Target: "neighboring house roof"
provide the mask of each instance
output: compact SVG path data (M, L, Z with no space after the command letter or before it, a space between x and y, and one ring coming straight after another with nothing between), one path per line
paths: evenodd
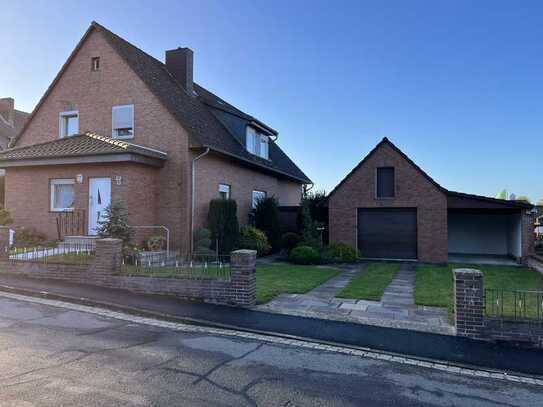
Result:
M98 135L94 133L86 133L51 141L17 148L13 148L0 152L0 165L8 167L11 164L16 167L21 161L29 162L44 163L48 160L60 160L72 158L90 157L111 156L116 155L118 159L122 156L133 155L161 161L166 160L167 154L163 152L135 144ZM99 162L112 160L106 159ZM126 161L127 156L124 159L120 161Z
M14 124L9 123L6 118L4 118L0 113L0 148L5 149L8 145L11 140L14 139L24 126L30 115L29 113L23 112L15 109L14 114Z
M383 145L388 145L413 167L433 185L449 197L456 197L499 204L507 207L524 208L532 208L532 205L523 201L513 201L494 198L448 190L440 185L414 162L402 151L386 137L384 137L363 159L357 166L353 168L328 195L327 199L329 199L340 187L345 182Z
M244 145L228 130L223 122L216 117L208 103L210 98L204 98L205 89L195 84L195 88L198 95L189 95L185 89L175 80L164 64L110 31L96 22L92 22L86 33L38 104L34 112L39 108L85 40L93 30L97 30L104 34L106 40L131 68L165 107L189 133L190 143L191 148L209 148L218 153L233 157L253 166L270 171L303 183L311 183L311 181L273 141L270 142L270 160L261 159L247 152ZM238 112L242 113L246 118L255 119L234 108Z

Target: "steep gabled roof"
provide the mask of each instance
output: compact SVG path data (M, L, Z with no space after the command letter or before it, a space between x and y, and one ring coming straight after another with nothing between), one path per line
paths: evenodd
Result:
M191 148L206 147L219 153L238 159L247 164L270 171L303 183L312 183L309 179L286 155L274 142L270 150L270 160L264 160L247 152L245 148L217 118L201 96L191 95L175 80L164 64L110 31L96 22L93 22L63 67L34 110L33 115L39 108L75 55L91 32L95 30L101 32L108 43L137 75L168 111L181 125L189 133L189 140ZM197 89L204 93L204 88L195 84Z
M522 208L532 208L532 205L523 201L513 201L494 198L448 190L440 185L402 151L385 136L347 175L346 177L342 179L328 195L327 200L375 153L384 145L388 145L421 174L426 179L437 188L449 197L456 197L480 201L495 203L509 207Z

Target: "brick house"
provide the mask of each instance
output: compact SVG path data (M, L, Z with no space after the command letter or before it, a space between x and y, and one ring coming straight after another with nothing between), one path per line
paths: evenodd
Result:
M15 109L15 103L14 98L0 98L0 149L4 150L22 129L28 118L29 114L25 112Z
M22 131L7 150L0 154L0 168L6 168L6 206L11 212L17 226L32 226L52 239L57 238L57 221L59 214L84 213L85 225L80 234L93 235L105 208L113 199L122 198L128 208L130 224L134 226L165 226L170 230L172 247L178 247L184 252L190 250L191 232L205 225L209 201L214 198L228 197L237 201L239 222L246 223L255 200L265 195L277 197L281 205L299 205L303 185L312 182L277 145L277 132L259 120L239 110L193 81L193 53L188 47L167 51L164 64L98 24L93 22L39 102Z
M533 206L525 202L504 200L450 191L439 185L389 140L384 138L335 188L328 196L329 226L330 242L342 242L357 247L363 257L372 258L411 259L425 262L442 263L455 260L485 256L490 259L512 258L523 263L533 251Z

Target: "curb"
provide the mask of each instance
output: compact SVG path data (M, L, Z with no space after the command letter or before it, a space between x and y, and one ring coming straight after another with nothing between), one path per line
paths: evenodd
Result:
M405 364L415 365L442 370L449 370L455 373L460 373L479 376L483 373L489 377L516 381L515 377L521 380L526 379L527 383L543 385L543 376L533 375L520 372L495 369L437 359L426 358L407 354L403 354L363 347L359 347L338 342L325 341L311 338L266 331L245 328L227 324L222 324L198 319L174 316L170 314L147 310L108 302L92 300L84 297L74 297L52 293L45 291L36 291L8 286L0 284L0 292L4 292L19 295L98 308L140 317L149 318L161 321L191 325L206 328L235 331L279 340L294 341L302 343L319 345L324 347L337 348L359 352L369 353L377 355L376 359L395 361L406 360Z

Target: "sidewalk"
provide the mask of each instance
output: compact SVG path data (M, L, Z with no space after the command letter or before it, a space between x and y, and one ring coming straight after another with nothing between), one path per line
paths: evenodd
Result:
M115 309L122 311L173 320L256 332L271 335L290 336L402 354L420 358L435 359L443 361L535 375L543 375L543 353L539 350L514 348L510 346L481 342L465 338L398 329L387 328L336 321L275 314L253 310L187 301L172 297L137 294L122 290L76 284L55 280L35 279L4 274L0 274L0 290L14 292L21 294L39 296Z

